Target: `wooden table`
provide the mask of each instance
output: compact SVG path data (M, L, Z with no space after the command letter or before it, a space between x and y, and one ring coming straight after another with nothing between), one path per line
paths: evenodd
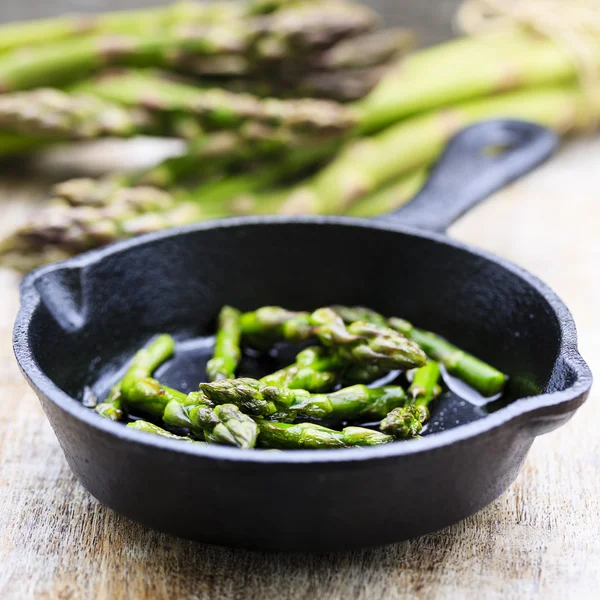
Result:
M477 515L437 533L387 547L336 555L304 556L262 554L212 547L159 534L103 508L75 481L35 397L21 377L11 351L11 329L18 305L18 276L0 270L0 423L0 598L94 598L312 599L399 598L596 598L600 581L600 406L597 391L566 427L537 440L518 479L502 497ZM580 332L581 352L593 367L600 364L600 168L600 138L571 143L551 163L507 189L462 220L451 232L455 237L487 249L523 265L554 287L573 311ZM3 231L24 219L42 195L39 183L5 176L0 182Z

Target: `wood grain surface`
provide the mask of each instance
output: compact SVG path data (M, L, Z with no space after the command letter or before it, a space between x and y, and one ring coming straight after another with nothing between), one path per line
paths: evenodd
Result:
M516 482L500 499L478 514L454 526L422 538L380 548L335 555L282 555L254 553L212 547L163 535L136 524L99 505L74 479L35 397L21 377L11 351L11 328L18 306L18 276L0 270L0 599L56 598L65 599L108 598L292 599L497 598L598 598L600 581L600 403L595 389L589 401L566 426L537 440ZM549 164L494 197L455 226L450 234L518 262L550 284L572 309L579 329L582 353L594 368L600 364L600 193L600 138L568 144ZM0 176L1 230L7 230L26 216L43 197L45 174L10 174L5 167Z

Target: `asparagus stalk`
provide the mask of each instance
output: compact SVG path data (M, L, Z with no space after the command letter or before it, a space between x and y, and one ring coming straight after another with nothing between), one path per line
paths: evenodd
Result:
M364 322L354 322L348 328L334 310L327 308L318 309L312 313L289 311L280 307L263 307L256 311L242 314L240 321L242 334L259 346L269 345L278 340L293 342L303 341L315 336L326 346L335 348L340 358L349 363L375 365L384 369L411 368L425 363L425 356L417 345L411 342L404 336L389 328Z
M413 48L415 44L415 38L413 32L407 29L398 29L391 28L370 32L344 40L323 53L317 60L316 66L325 69L332 71L370 67L386 63Z
M316 424L306 423L293 424L259 420L259 426L258 445L265 448L288 449L319 449L342 448L377 445L393 441L393 437L373 430L360 427L347 427L340 431L333 430Z
M485 396L492 396L501 392L507 380L507 376L488 364L465 352L434 333L416 328L410 323L402 319L392 318L388 320L390 326L408 337L421 346L428 356L444 365L448 371L468 384Z
M269 386L277 386L292 389L303 389L312 393L318 393L330 391L338 381L341 361L338 356L327 349L320 346L311 346L300 352L296 357L295 363L260 379L261 384Z
M243 336L252 343L259 341L259 345L264 345L263 342L272 343L279 340L294 341L305 341L314 335L313 328L309 319L309 313L298 311L292 311L276 306L265 306L254 311L243 313L240 318L240 325Z
M360 103L361 117L361 132L373 132L411 115L479 97L484 97L519 88L539 86L552 86L571 82L576 77L576 66L567 48L551 39L533 35L529 32L516 28L508 31L492 32L481 36L460 38L430 48L412 55L397 69L384 78L376 88ZM589 36L585 39L589 54L600 65L600 38Z
M329 347L333 346L343 360L361 365L373 365L385 369L403 369L424 365L426 358L421 349L407 338L391 328L363 321L356 321L346 327L342 319L330 307L316 310L310 317L312 323L315 327L315 332L321 343Z
M347 211L354 203L404 174L432 163L441 153L446 143L456 132L470 124L495 117L524 119L544 125L562 134L584 128L589 124L590 110L600 115L600 106L590 107L586 101L582 91L574 87L526 90L484 99L414 117L391 127L376 135L351 142L339 155L315 176L290 191L280 208L281 212L329 213L333 214Z
M119 421L123 419L124 413L122 406L122 398L120 386L120 382L112 388L106 400L102 403L97 404L95 408L96 412L103 417L107 418L114 421Z
M169 400L174 399L184 401L187 396L176 390L163 386L156 380L152 378L152 373L163 363L171 357L174 351L174 339L165 333L157 337L146 347L137 352L131 362L128 370L120 384L121 400L127 411L135 413L138 411L156 418L161 418L165 407Z
M232 198L216 207L203 210L197 206L184 206L175 210L174 214L154 213L148 217L122 225L105 213L81 214L62 209L28 225L0 244L0 254L5 265L26 270L117 239L167 226L235 213L323 213L347 210L370 192L407 173L432 162L442 150L447 139L457 130L469 124L491 117L510 117L533 121L552 128L563 134L587 127L590 106L579 89L575 87L528 90L502 95L411 119L375 136L351 144L319 173L298 185L270 192L253 191L251 186L240 198ZM600 105L595 109L600 116ZM53 236L54 226L58 233Z
M47 45L9 52L0 56L0 93L50 85L60 85L81 79L108 65L159 66L174 64L192 67L206 59L225 58L224 64L231 62L232 57L239 61L252 60L253 65L285 56L289 59L312 48L327 48L344 38L370 29L374 23L373 13L364 7L331 1L320 5L309 3L292 4L288 9L274 12L273 14L208 26L191 23L168 28L153 35L120 34L116 35L104 34L63 40Z
M349 131L355 125L355 115L351 109L330 101L309 99L297 100L280 100L273 98L261 99L250 94L234 93L221 89L199 89L194 86L170 80L153 73L138 71L125 71L88 81L76 87L77 91L95 95L111 102L119 103L132 108L141 107L151 111L168 112L178 112L196 117L205 129L238 129L248 122L257 123L269 128L286 128L290 131L300 133L305 136L340 136Z
M236 406L229 404L216 406L211 412L208 423L203 416L206 412L204 407L198 406L191 409L190 416L193 428L202 428L207 442L234 446L244 449L249 449L255 446L258 433L258 426L252 418L242 413Z
M3 130L34 136L64 139L86 139L106 136L125 137L142 134L152 134L159 135L165 132L162 123L143 107L125 108L113 102L101 99L89 94L71 94L50 88L41 88L31 91L0 95L0 126Z
M223 22L271 12L290 2L290 0L250 0L243 2L213 2L209 3L177 2L164 7L155 7L129 11L89 15L68 15L59 17L22 22L7 23L0 26L0 53L26 46L46 44L67 38L75 37L94 32L115 33L152 33L178 22L192 21L198 23L208 23Z
M203 443L192 439L191 437L176 435L150 422L142 420L136 420L127 424L127 427L137 430L171 439L182 441L198 443Z
M201 384L200 389L210 401L216 404L232 403L251 415L291 421L298 417L343 421L348 420L372 420L381 418L394 408L404 403L406 399L406 393L400 386L387 386L371 389L359 384L327 394L311 394L305 390L292 390L288 388L266 385L262 385L260 381L249 379L233 379Z
M236 309L230 306L226 306L221 309L218 319L218 327L213 358L207 364L206 371L210 381L233 378L241 356L240 341L241 335L241 331L239 323L241 313Z
M124 400L123 385L131 387L135 380L144 380L151 377L153 371L172 355L174 348L174 342L171 336L164 334L158 336L145 348L138 351L132 360L127 373L123 379L112 388L106 400L95 407L96 412L106 418L117 421L122 419L124 415Z
M191 392L184 400L174 399L167 403L164 409L162 418L165 423L171 426L189 428L195 437L202 437L206 442L230 445L242 448L252 448L255 444L258 431L255 421L250 417L242 413L237 406L230 404L224 404L216 406L201 392Z
M234 157L235 140L231 140L227 131L200 142L184 156L169 159L142 175L112 177L100 180L86 179L71 180L54 187L55 199L48 208L35 215L31 220L0 243L0 259L4 265L24 271L121 239L175 225L182 225L200 220L256 211L257 207L250 193L278 182L319 162L337 148L337 144L324 144L312 150L296 150L273 164L267 164L254 172L232 176L215 182L203 184L188 193L169 193L144 185L128 188L132 183L150 181L159 184L173 183L180 180L194 168L208 161L216 168Z
M292 70L286 60L280 65L270 65L268 72L247 74L242 78L229 79L222 83L229 89L238 92L247 91L262 96L327 98L344 102L359 100L372 90L395 63L398 57L409 49L413 44L412 34L406 30L387 29L365 34L344 40L322 53L309 55L300 64L295 63Z
M380 430L401 439L406 439L418 436L422 429L424 423L428 420L430 415L428 405L442 392L438 382L440 375L439 365L434 361L429 361L426 365L416 370L408 393L412 398L412 402L404 406L398 407L389 412L380 424Z
M382 315L371 309L363 306L355 306L333 305L329 308L334 312L347 324L351 324L357 321L361 321L377 325L383 326L387 325L386 319Z

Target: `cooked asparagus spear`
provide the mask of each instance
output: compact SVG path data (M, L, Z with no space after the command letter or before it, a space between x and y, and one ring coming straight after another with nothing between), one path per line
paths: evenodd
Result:
M260 379L260 384L271 386L271 385L293 389L303 389L312 393L317 393L330 391L339 379L341 362L338 356L327 349L319 346L313 346L305 349L297 355L295 363Z
M242 333L252 341L272 343L277 340L294 341L302 341L315 336L326 346L335 347L341 358L349 363L368 364L389 369L410 368L424 364L425 356L418 346L392 329L364 322L354 322L348 328L334 310L327 308L318 309L311 314L304 312L295 312L274 306L262 308L253 312L243 314L240 319Z
M142 420L136 420L127 424L127 427L140 431L157 435L171 439L189 442L202 443L192 439L191 437L176 435L150 422Z
M236 309L230 306L226 306L221 309L218 319L218 327L213 358L207 364L206 371L210 381L233 378L241 356L240 342L241 332L239 321L241 313Z
M287 421L297 417L322 418L341 421L358 419L371 420L382 417L394 408L402 404L406 399L406 392L400 386L388 386L372 389L362 385L357 385L326 394L311 394L305 390L292 390L287 388L263 384L254 379L233 379L200 384L200 390L215 404L231 403L252 415L274 418Z
M208 423L205 419L206 409L202 406L198 406L191 409L190 416L193 428L203 428L206 441L212 443L230 445L245 449L254 448L258 433L258 426L252 418L244 414L235 406L231 404L217 406L212 410ZM216 418L216 423L212 418Z
M374 365L386 369L404 369L423 365L426 360L425 355L418 345L391 328L361 321L356 321L346 327L341 318L331 308L324 308L313 312L310 318L319 339L325 346L334 346L342 359L352 363Z
M330 308L347 324L351 324L356 321L361 321L378 325L383 326L387 325L385 317L372 309L362 306L355 306L333 305Z
M417 436L422 430L423 424L428 420L430 415L428 406L441 392L438 382L440 375L439 365L434 361L429 361L426 365L416 370L408 394L412 397L412 403L394 409L381 421L380 426L381 431L388 433L398 438L405 439Z
M119 421L123 418L124 414L122 406L122 399L120 387L120 382L113 387L105 401L96 405L95 410L97 413L104 417L115 421Z
M255 421L250 417L242 413L237 406L230 404L224 404L216 406L203 394L198 392L192 392L184 400L178 399L172 399L165 407L162 418L165 423L172 426L188 428L196 437L201 437L210 443L217 443L236 446L242 448L250 448L254 447L258 430Z
M151 376L155 369L171 357L174 351L174 340L170 335L161 334L146 347L137 352L131 362L128 370L121 382L120 387L122 402L128 412L147 414L156 418L161 418L165 407L169 400L174 399L185 401L186 395L176 390L163 386Z
M155 338L147 347L140 350L136 353L124 378L112 388L106 400L95 407L96 412L102 416L114 420L121 420L124 415L124 402L126 403L126 395L123 391L123 383L127 388L126 393L132 386L134 380L144 380L151 377L152 373L174 353L174 341L171 336L164 334Z
M347 427L340 431L333 430L316 424L308 423L291 424L287 423L274 422L260 419L259 426L258 445L265 448L290 449L318 449L341 448L378 445L393 441L393 437L373 430L360 427Z
M436 334L416 328L410 322L396 318L392 318L388 320L390 327L402 333L421 346L427 355L444 365L448 372L459 378L486 396L492 396L501 392L507 380L507 376L488 364L460 349Z
M240 324L243 336L247 338L251 343L271 343L278 340L295 341L304 341L313 336L313 328L309 319L309 313L288 310L277 306L264 306L255 311L243 313L240 318Z

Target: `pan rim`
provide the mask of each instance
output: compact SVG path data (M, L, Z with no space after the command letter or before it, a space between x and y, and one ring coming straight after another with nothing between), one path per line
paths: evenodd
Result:
M220 219L159 231L116 243L60 262L37 269L26 276L21 283L21 300L13 331L13 349L21 371L39 396L44 395L58 408L84 424L126 442L132 442L162 450L196 456L201 459L258 464L279 464L338 463L376 460L415 455L440 449L452 444L466 441L518 420L526 420L537 411L584 399L592 384L591 370L578 351L576 326L569 310L555 292L538 278L519 266L489 252L450 238L443 234L425 231L389 221L335 216L293 216L261 216ZM80 269L132 248L165 239L200 231L275 224L290 225L304 224L317 225L338 225L390 231L443 243L492 261L524 280L544 297L558 318L561 338L555 365L561 361L575 372L575 381L567 389L521 398L482 419L422 438L416 442L393 443L352 451L345 449L323 451L315 450L268 452L250 452L224 446L187 444L134 430L99 416L59 388L43 371L33 356L29 339L29 324L41 300L35 286L36 280L52 272L67 269ZM532 427L531 437L536 436Z

